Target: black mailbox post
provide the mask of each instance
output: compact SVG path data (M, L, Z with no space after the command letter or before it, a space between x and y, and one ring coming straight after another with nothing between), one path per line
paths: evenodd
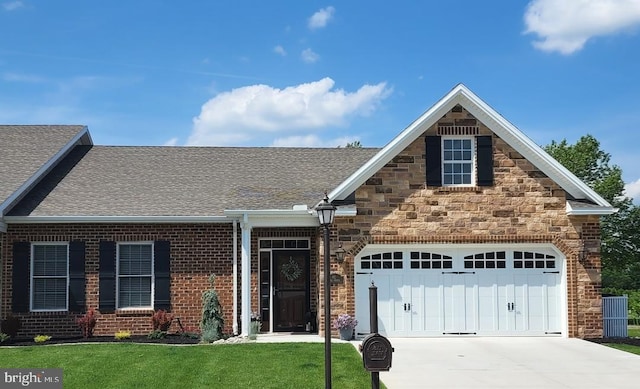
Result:
M372 281L369 290L370 316L370 326L371 334L365 338L360 347L362 354L364 366L367 371L371 372L371 384L372 389L380 389L379 372L384 371L389 371L391 367L393 348L388 339L378 333L377 295L377 288Z
M364 367L367 371L374 372L389 371L392 364L392 354L394 350L387 338L379 334L372 334L365 338L362 344L362 351Z

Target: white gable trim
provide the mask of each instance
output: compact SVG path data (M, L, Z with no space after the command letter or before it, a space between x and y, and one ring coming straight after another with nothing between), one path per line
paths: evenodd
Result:
M337 187L328 195L331 200L341 200L354 191L376 172L382 168L400 152L407 147L455 106L459 104L472 114L492 131L576 199L588 200L599 206L591 208L591 214L610 214L616 211L609 203L563 166L514 126L472 92L465 85L459 84L452 90L411 124L389 143L377 154Z
M0 203L0 218L4 215L6 211L14 205L36 184L61 160L72 150L75 145L82 144L92 145L93 144L87 127L85 126L66 144L42 166L26 181L2 203Z

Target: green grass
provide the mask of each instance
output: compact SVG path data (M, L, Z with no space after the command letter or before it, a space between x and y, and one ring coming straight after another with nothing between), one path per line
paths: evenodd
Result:
M640 326L628 326L628 336L631 337L640 337Z
M617 344L607 343L606 345L613 348L632 353L640 355L640 347L638 346L623 344Z
M260 344L250 343L231 345L168 346L129 344L101 344L33 346L10 348L0 348L0 366L6 368L63 368L64 388L116 388L133 387L137 389L148 388L295 388L320 388L324 386L324 343L304 343ZM332 385L337 388L364 388L370 386L370 374L364 370L359 353L350 344L333 344L332 349Z

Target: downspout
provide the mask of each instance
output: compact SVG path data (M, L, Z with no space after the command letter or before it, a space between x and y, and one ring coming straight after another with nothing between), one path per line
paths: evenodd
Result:
M3 315L2 309L3 305L3 294L2 294L4 282L3 275L4 277L4 262L5 242L5 238L7 227L2 218L2 210L0 210L0 332L2 332L2 326L1 326Z
M248 215L244 214L242 223L241 224L241 233L242 237L241 242L241 336L249 336L249 331L251 315L251 233L252 227L248 220Z
M237 270L238 266L237 249L237 220L234 219L233 222L233 334L236 335L238 334L238 277Z

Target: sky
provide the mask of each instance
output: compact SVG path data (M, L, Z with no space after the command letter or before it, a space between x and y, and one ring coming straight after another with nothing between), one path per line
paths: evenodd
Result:
M95 144L114 145L335 147L359 140L364 147L382 147L459 83L463 83L540 146L565 139L574 144L583 135L592 134L623 172L627 195L640 202L640 0L393 1L285 1L207 0L173 1L0 0L0 124L80 124L88 126Z

